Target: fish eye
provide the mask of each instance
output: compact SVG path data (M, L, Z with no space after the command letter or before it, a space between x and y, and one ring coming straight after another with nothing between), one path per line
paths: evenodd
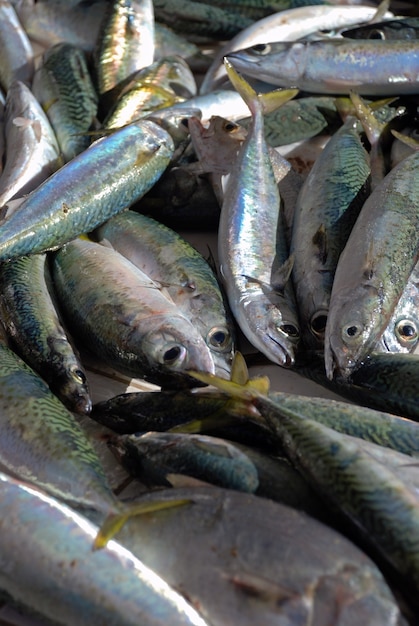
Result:
M184 346L178 345L177 344L171 346L165 350L162 356L162 363L167 366L171 366L178 365L183 362L186 356L186 350Z
M86 376L84 372L78 368L76 368L72 370L72 375L76 382L80 384L86 384L87 380Z
M379 40L384 40L386 39L384 31L383 31L379 29L374 29L370 31L368 35L368 39Z
M312 333L318 338L324 337L327 319L327 312L323 311L319 311L313 315L310 324L310 328Z
M395 333L397 338L402 346L407 347L411 346L417 342L418 338L418 329L416 325L413 321L406 319L402 319L397 322L395 326Z
M348 341L350 342L357 339L362 333L363 331L363 327L356 323L352 323L343 327L342 332L342 337L344 341Z
M252 47L252 51L259 55L266 55L270 53L271 51L271 45L269 44L258 44Z
M296 339L300 337L300 335L299 328L294 324L290 322L284 322L279 327L281 331L290 337Z
M208 332L206 342L210 348L221 352L231 348L231 335L227 329L222 327L214 327Z
M229 133L235 131L239 126L239 125L235 123L230 121L226 121L223 126L223 130L227 131Z

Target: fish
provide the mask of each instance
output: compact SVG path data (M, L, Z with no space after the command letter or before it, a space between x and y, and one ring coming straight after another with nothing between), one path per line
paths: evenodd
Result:
M35 66L33 46L20 21L12 3L6 0L2 0L0 4L0 46L2 51L0 67L0 86L6 91L15 80L19 80L29 86L32 82Z
M393 626L405 623L394 598L377 567L352 543L338 532L297 510L258 496L212 486L164 490L158 492L159 498L179 496L192 499L192 505L167 509L152 518L145 516L130 519L118 535L118 540L135 554L141 555L144 562L176 588L186 589L189 601L200 608L201 614L214 626L239 623L243 625L291 623L297 619L312 620L313 626L323 626L327 621L336 625L357 622ZM146 498L153 501L157 495L149 494Z
M6 160L0 179L0 207L5 207L8 201L25 195L34 189L60 167L63 163L57 139L49 121L42 108L30 89L22 81L16 81L11 84L7 94L5 112Z
M367 357L388 324L409 277L418 259L419 251L416 232L419 226L416 222L417 214L416 208L419 189L417 185L416 174L419 153L414 153L389 172L375 188L364 204L355 223L337 264L331 295L325 333L325 363L327 376L331 379L335 373L345 378Z
M0 589L27 614L40 617L50 622L66 625L113 624L120 626L155 626L169 623L174 626L207 626L208 622L184 597L155 572L119 542L111 541L101 550L92 551L92 542L98 531L98 526L83 515L37 488L0 473L1 502L5 512L2 516L3 542L1 552L8 565L0 574Z
M261 17L227 41L217 50L211 65L207 71L200 86L200 93L205 94L221 86L222 81L226 78L226 74L223 63L223 58L232 52L253 46L279 41L293 41L320 30L328 30L371 20L377 10L373 7L355 6L330 6L326 3L316 2L311 2L292 7L277 7L277 12Z
M346 28L340 31L341 36L356 39L406 40L419 39L419 17L398 17L395 19L390 19L382 21L375 21L371 24L358 25L350 29Z
M227 57L237 70L250 77L265 81L272 85L287 87L295 87L301 90L318 94L348 94L351 89L362 95L377 96L396 96L414 94L418 91L419 74L418 47L417 42L403 41L356 40L342 38L313 41L279 42L260 44L244 50L229 53Z
M0 264L0 318L16 351L48 384L52 392L56 394L69 410L79 414L90 413L92 403L87 374L72 340L65 331L54 293L46 253L21 257L12 261Z
M154 36L154 9L152 0L114 0L108 4L104 15L102 19L93 57L95 84L103 106L114 100L114 96L125 82L137 71L150 65L154 60L155 43Z
M361 127L358 121L352 117L332 135L304 181L296 201L291 239L290 251L294 258L292 278L296 296L303 340L308 347L321 348L324 344L324 336L334 276L339 257L360 211L370 192L371 172L370 159L361 139Z
M200 333L209 350L217 372L222 376L228 377L235 346L235 330L215 273L209 264L195 248L173 230L161 224L152 218L133 211L123 211L97 229L93 235L99 242L112 247L127 258L155 282L163 286L178 308Z
M64 161L67 162L89 147L91 140L88 132L94 128L97 117L98 105L98 97L89 72L86 56L83 50L67 42L63 42L50 47L44 52L40 66L35 71L32 86L33 93L43 108L56 135Z
M139 377L161 386L184 387L191 383L186 370L193 368L205 371L214 371L214 363L208 347L198 331L160 287L143 272L117 251L86 239L79 238L68 243L55 254L52 265L53 279L59 303L70 331L77 345L81 342L103 361L118 371L133 377Z
M149 121L140 121L95 141L92 145L53 174L27 196L16 211L0 225L0 261L57 248L82 234L90 231L110 217L138 200L152 187L169 164L174 148L172 139L164 129ZM125 159L119 158L122 152Z
M289 277L292 265L287 248L280 204L280 198L270 159L263 136L262 105L253 89L237 74L231 64L226 61L227 70L234 84L252 109L254 118L254 124L239 152L234 174L230 176L225 191L218 232L220 270L230 307L240 328L249 341L273 362L288 367L294 362L296 349L299 339L299 326L293 293ZM279 94L283 100L291 99L296 92L292 90Z
M138 478L148 485L158 485L171 486L171 475L191 477L215 485L248 493L255 493L259 483L257 469L249 457L232 443L219 437L198 434L150 431L145 433L110 436L107 442L116 457L131 475Z

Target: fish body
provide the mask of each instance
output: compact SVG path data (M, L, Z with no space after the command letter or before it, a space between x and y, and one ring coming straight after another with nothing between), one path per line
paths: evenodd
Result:
M79 507L105 512L117 511L117 502L107 483L103 468L92 446L72 414L50 390L45 381L5 345L0 344L1 362L0 372L1 410L0 462L5 471L46 491L53 496Z
M230 176L225 191L221 212L218 237L220 269L231 309L241 329L249 341L272 361L283 366L290 366L294 361L294 354L299 338L299 329L293 293L285 268L290 265L281 209L279 191L276 183L268 150L263 137L263 120L262 111L254 93L248 98L252 103L254 122L239 152L234 174Z
M359 25L349 29L341 30L340 34L344 37L359 39L408 40L414 40L419 38L419 17L399 17L395 19L390 19L383 21L375 21L370 24Z
M3 542L1 549L5 565L0 575L0 588L19 606L49 622L66 626L100 624L111 626L156 626L170 623L174 626L206 626L206 622L190 604L142 561L119 543L111 541L101 550L92 551L92 542L99 528L74 510L37 489L1 474L0 479L1 504L4 509L2 516Z
M94 55L94 62L97 88L100 97L105 96L109 97L114 89L118 90L126 80L139 70L154 62L154 10L152 0L113 0L108 5L102 21Z
M335 273L325 334L325 360L327 376L332 377L334 372L347 378L373 349L388 323L418 258L419 252L417 234L419 228L417 208L419 188L416 174L419 157L417 151L390 171L375 188L362 208L340 257Z
M143 121L120 130L95 142L86 150L66 164L26 197L19 209L0 226L0 259L4 260L59 247L83 233L90 231L124 208L137 200L150 189L168 165L173 151L173 143L169 134L153 122ZM124 153L124 159L119 158Z
M68 161L88 147L91 141L88 131L92 130L97 115L98 99L89 71L85 54L83 50L67 42L63 42L47 49L44 53L42 63L35 73L32 88L34 94L45 111L55 132L64 160Z
M173 230L148 217L132 211L124 211L101 226L95 234L99 241L108 244L127 258L159 285L164 286L170 297L180 310L191 322L202 336L210 352L219 375L228 377L234 350L234 329L227 311L222 292L214 272L199 252Z
M9 88L6 100L5 115L6 155L5 165L0 180L0 207L4 206L11 199L25 195L35 188L62 165L60 150L55 134L48 119L39 103L29 88L22 81L15 81Z
M320 94L347 94L351 89L362 95L383 96L415 94L418 90L419 76L419 46L417 42L401 41L386 41L354 40L341 38L334 40L305 41L262 44L240 51L230 53L227 57L237 70L249 76L278 86L293 87L309 92Z
M142 377L159 385L188 386L187 368L214 372L214 364L209 350L200 334L156 283L119 253L92 241L78 239L69 243L56 253L53 264L53 277L59 301L64 310L70 331L99 357L115 369L132 376Z
M314 347L322 347L334 276L339 257L359 213L370 192L370 167L369 156L361 141L359 125L352 117L347 123L334 133L315 162L303 184L297 199L294 215L291 244L291 252L294 256L292 276L298 307L302 332L307 345Z
M48 384L50 388L72 412L84 414L90 412L92 404L86 374L77 352L63 327L53 293L46 255L39 254L22 257L0 265L0 307L2 323L7 330L17 352Z
M0 3L0 42L1 52L0 75L0 85L6 91L15 80L19 80L30 86L34 72L34 53L32 45L27 34L22 26L14 7L12 3L5 0Z
M112 436L108 443L116 456L131 475L138 477L145 483L170 486L172 474L192 477L222 487L252 493L258 488L258 474L255 466L246 454L229 441L220 438L201 434L151 432L141 434Z

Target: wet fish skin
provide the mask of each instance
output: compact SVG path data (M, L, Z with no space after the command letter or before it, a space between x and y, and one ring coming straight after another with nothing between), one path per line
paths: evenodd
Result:
M162 285L180 310L187 317L200 333L209 349L217 371L221 376L228 377L234 350L235 338L235 331L214 271L201 255L185 240L173 230L147 216L131 211L124 211L101 226L94 234L98 241L109 245L127 258L154 281Z
M69 502L74 506L106 512L117 510L118 504L108 485L102 466L92 446L77 423L74 416L50 390L45 381L4 344L0 343L1 363L0 367L1 408L0 463L5 470L62 500Z
M149 190L167 167L173 152L173 142L169 134L157 125L148 121L140 121L97 141L51 176L25 198L18 211L0 225L0 259L4 260L56 248L84 233L88 232L140 198ZM124 159L119 158L124 153Z
M106 624L110 626L156 626L169 623L174 626L204 626L208 624L184 598L128 550L119 543L111 540L102 550L92 551L92 541L98 531L98 527L87 519L67 506L40 491L1 474L0 479L1 501L4 513L2 517L2 554L9 567L2 568L0 576L0 588L8 593L16 603L54 623L70 626L75 625Z
M5 112L6 155L5 164L0 180L0 207L2 207L11 199L25 195L35 188L62 165L62 159L56 137L49 121L40 105L30 89L22 81L15 81L10 86L7 94Z
M208 483L253 494L259 485L258 474L255 466L248 456L232 443L218 437L200 434L157 432L150 431L142 434L122 435L111 437L108 443L115 455L131 475L138 477L147 484L171 486L171 475L189 476Z
M13 342L14 348L20 355L48 384L52 392L58 396L65 406L73 412L82 414L89 413L92 405L86 373L75 348L64 328L58 312L52 288L46 254L40 254L23 257L0 265L0 309L2 322Z
M267 147L263 137L263 122L262 109L255 92L244 96L248 104L252 107L254 122L239 152L234 173L230 175L225 191L219 226L219 254L220 270L231 309L239 326L248 340L273 362L288 367L294 362L296 348L299 338L299 327L292 288L285 271L287 264L291 270L280 203L280 197Z
M12 3L5 0L0 3L0 46L2 50L0 68L0 84L6 92L14 80L19 80L29 85L31 84L34 72L34 53L31 42L22 26Z
M410 275L418 259L419 251L417 243L417 202L419 191L416 174L419 152L405 159L378 184L363 206L338 262L334 279L325 334L325 361L327 377L332 378L335 373L345 378L360 365L372 350L386 327ZM348 272L348 261L351 268Z
M156 571L163 573L171 584L187 589L190 601L199 605L203 614L213 626L238 623L242 625L292 623L296 615L302 620L312 619L313 626L322 626L329 621L337 626L358 621L373 626L393 626L405 623L376 566L346 539L329 528L296 510L257 496L214 487L158 491L160 498L178 495L193 498L192 507L179 507L163 511L151 521L145 516L130 519L119 535L119 540L135 553L141 554L144 561ZM343 589L347 590L353 601L341 602ZM172 541L175 532L178 541Z
M306 345L312 348L321 348L324 344L324 333L327 319L334 276L339 257L360 211L370 192L371 169L369 156L361 140L361 127L354 118L350 118L344 125L333 134L311 169L300 190L295 207L290 250L294 257L292 276L298 307L302 334Z
M152 0L114 0L108 4L102 21L99 34L94 53L95 80L100 98L107 103L113 100L112 92L119 89L124 82L137 71L153 63L154 59L154 9Z
M240 51L230 53L227 57L237 70L249 76L279 86L294 86L302 90L319 94L347 94L351 89L362 95L381 96L397 96L416 93L418 89L419 71L418 42L353 40L343 39L302 42L280 42L260 45Z
M341 30L340 33L343 37L358 39L363 39L408 40L419 39L419 18L415 17L397 17L399 18L381 21L370 24L360 25L350 29Z
M94 127L98 108L98 97L89 72L87 61L84 51L77 47L66 42L62 42L50 47L44 52L41 64L35 72L32 85L33 93L43 108L55 132L65 162L69 161L89 146L91 142L89 132Z
M76 343L81 342L106 363L124 374L143 378L160 386L175 387L188 387L192 383L186 371L191 368L206 371L214 371L214 364L209 350L200 334L176 306L151 279L118 252L88 240L77 239L67 244L55 254L53 262L53 277L57 295L70 331L74 335Z

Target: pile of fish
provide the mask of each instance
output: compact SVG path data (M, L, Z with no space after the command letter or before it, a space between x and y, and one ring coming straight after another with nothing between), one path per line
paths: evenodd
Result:
M7 603L0 616L11 623L114 626L172 624L220 626L238 624L411 626L419 623L419 502L418 498L419 398L418 166L419 22L414 4L288 1L217 2L153 0L3 0L0 4L0 452L1 563L0 590ZM309 378L335 393L334 399L274 391L261 371L268 365L280 374L293 373L303 387ZM219 242L208 260L180 233L189 229L208 233ZM151 391L116 393L112 376L151 385ZM100 402L92 394L92 362L109 388Z

